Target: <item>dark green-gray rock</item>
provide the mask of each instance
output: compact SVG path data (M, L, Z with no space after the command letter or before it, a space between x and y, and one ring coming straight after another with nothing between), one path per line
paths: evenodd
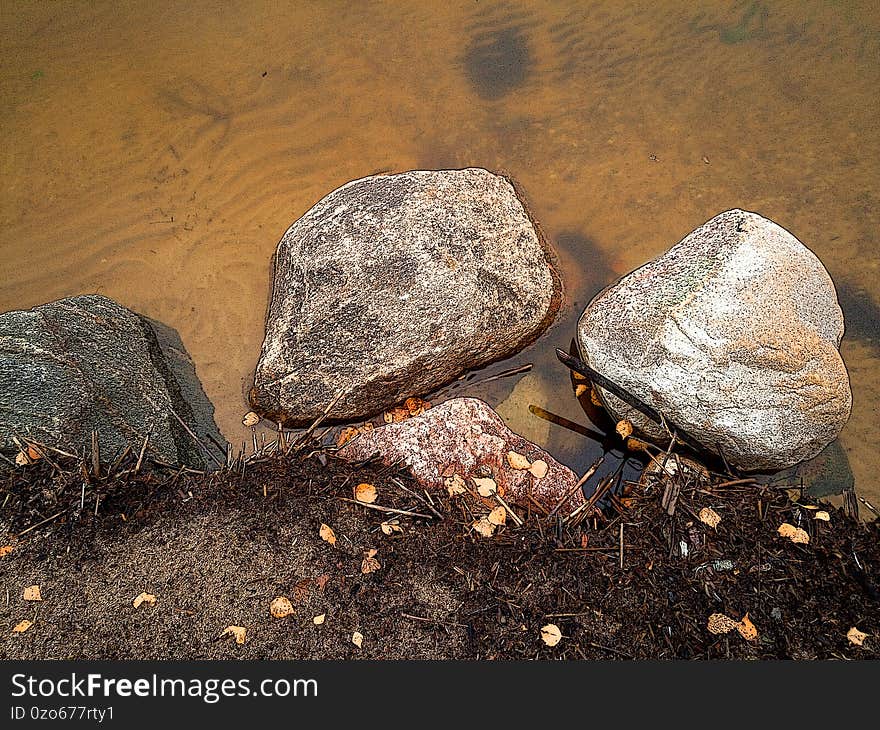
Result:
M219 439L211 405L198 383L193 365L174 329L140 316L102 295L86 295L59 300L24 311L12 311L0 315L0 449L8 455L16 450L11 437L18 435L81 454L90 451L92 430L97 430L102 461L110 461L128 446L138 450L149 432L148 454L164 462L201 468L207 466L206 454L174 416L175 412L200 439L210 445L208 434Z
M251 395L253 408L270 419L297 426L313 421L341 393L341 400L329 416L336 421L369 417L406 397L425 394L455 379L463 372L513 354L537 337L553 318L559 306L559 282L545 244L511 182L478 167L463 170L417 171L357 179L330 193L290 227L277 247L272 297L267 316L266 333Z

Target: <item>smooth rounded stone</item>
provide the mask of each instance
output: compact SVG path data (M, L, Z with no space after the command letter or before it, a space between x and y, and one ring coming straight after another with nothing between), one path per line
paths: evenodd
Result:
M209 435L221 438L213 419L213 409L195 375L195 370L175 330L137 314L101 295L85 295L59 300L24 311L0 313L0 451L13 456L17 449L11 437L20 435L61 449L90 454L93 430L97 431L101 461L111 461L129 445L136 453L149 433L147 454L167 463L203 468L208 466L205 454L172 414L172 410L205 442Z
M511 355L536 338L551 321L559 307L560 287L547 247L509 180L479 168L459 170L421 171L368 177L350 182L326 196L288 229L276 250L273 292L267 315L266 333L251 393L251 403L264 417L290 425L304 425L319 417L338 394L343 395L329 416L334 421L365 419L409 396L423 395L455 379L463 372Z
M833 282L818 258L789 232L758 214L732 209L713 218L656 259L619 280L592 300L578 322L577 339L582 358L593 368L637 396L730 463L744 470L780 470L812 457L837 436L849 417L852 397L847 372L838 350L844 325ZM615 396L600 388L600 396L614 419L629 418L640 432L664 444L669 441L668 433Z
M578 481L577 475L538 446L510 430L488 404L476 398L455 398L435 406L416 417L361 433L343 446L337 455L348 460L362 460L378 455L385 465L401 464L406 466L421 486L427 489L444 490L446 477L453 472L466 480L472 477L491 476L506 501L528 507L530 496L550 512L560 501L570 495L561 509L563 516L585 501L581 489L571 493ZM538 478L528 470L513 469L507 459L510 450L520 454L532 462L543 460L549 466L545 477Z

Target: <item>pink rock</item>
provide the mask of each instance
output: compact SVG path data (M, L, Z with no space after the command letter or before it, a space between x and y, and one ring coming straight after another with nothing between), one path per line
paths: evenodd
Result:
M550 512L576 485L578 477L572 470L561 464L541 448L510 430L488 404L476 398L456 398L435 406L420 415L399 423L393 423L361 434L341 448L337 455L348 460L359 460L378 455L385 465L397 463L407 466L417 481L427 489L445 489L444 478L454 471L465 479L490 473L505 500L526 507L530 505L528 495ZM547 475L538 480L529 470L513 469L508 462L507 454L511 451L521 454L531 461L542 460L548 465ZM582 491L577 489L560 510L564 516L584 501Z

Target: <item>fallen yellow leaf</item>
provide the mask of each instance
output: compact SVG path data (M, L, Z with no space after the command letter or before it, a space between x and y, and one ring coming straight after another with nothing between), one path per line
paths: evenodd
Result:
M615 429L619 436L623 439L625 439L632 435L633 431L633 426L631 422L625 419L617 422Z
M477 477L472 478L477 488L477 491L480 496L488 498L497 492L497 484L492 478L482 478Z
M291 601L287 598L283 596L278 596L271 601L270 608L271 615L275 618L283 618L292 614L294 611Z
M346 427L340 431L336 438L336 445L340 447L344 445L349 441L360 433L359 429L351 427Z
M364 503L371 504L375 502L377 498L377 491L373 484L366 483L359 483L355 489L354 495L356 500Z
M0 557L4 557L13 551L13 545L5 545L0 547Z
M541 638L546 645L552 647L557 645L561 641L562 635L558 626L551 623L542 627L540 631Z
M701 509L698 515L700 521L715 529L722 519L713 509L706 507Z
M30 620L21 620L12 630L13 633L22 633L28 630L33 624Z
M15 463L20 466L28 465L30 462L27 455L23 452L19 451L15 459Z
M756 639L758 635L757 629L756 628L749 618L748 612L746 613L741 621L736 626L737 630L744 639L748 641L751 641Z
M359 632L355 631L352 636L351 640L358 648L362 648L363 639L364 639L363 635Z
M33 463L43 457L40 452L35 449L32 445L28 445L27 450L27 454L29 458Z
M864 641L869 635L861 631L854 627L852 627L847 633L847 637L849 641L853 644L858 646L862 646Z
M251 411L244 415L242 420L242 424L247 427L251 427L256 425L261 420L259 415L255 412Z
M830 522L830 514L826 511L820 510L815 513L814 518L816 520L824 521L826 522Z
M601 399L597 390L592 386L590 393L590 399L593 405L601 407L604 407Z
M465 493L467 491L464 479L458 474L453 474L450 476L445 478L444 483L451 497Z
M362 574L369 574L378 570L381 568L381 564L375 557L378 551L375 549L370 549L364 553L364 558L362 562L361 569Z
M133 601L133 608L139 608L143 603L147 603L151 605L155 604L157 599L155 595L144 592L141 592Z
M319 535L321 539L335 546L336 542L336 537L335 533L332 528L327 525L322 523L319 530Z
M506 524L506 510L502 505L495 508L488 514L487 519L492 525L499 526Z
M507 454L507 461L511 468L517 470L525 470L530 468L531 464L530 460L526 456L514 451L509 451Z
M314 625L321 625L325 622L326 616L327 615L322 613L322 614L314 616L312 620Z
M246 640L246 631L245 627L231 625L225 628L220 636L233 635L237 644L244 644Z
M542 479L548 474L549 467L546 461L539 459L534 461L528 471L537 479Z
M790 539L793 543L808 544L809 542L809 535L802 529L794 526L788 523L783 523L778 529L778 534L783 537Z
M575 388L575 394L578 398L588 392L589 388L585 383L579 383Z
M390 536L395 533L402 533L403 530L398 523L398 520L394 519L393 520L385 521L380 524L380 529L386 536Z
M23 594L23 600L28 601L42 601L41 591L38 585L33 585L25 588Z
M495 531L495 525L490 522L484 517L472 523L471 528L483 537L487 538L492 537Z
M714 634L725 634L739 626L738 622L721 613L714 613L709 616L707 624L707 629Z
M644 451L648 449L649 445L645 442L630 436L626 443L627 448L632 451Z

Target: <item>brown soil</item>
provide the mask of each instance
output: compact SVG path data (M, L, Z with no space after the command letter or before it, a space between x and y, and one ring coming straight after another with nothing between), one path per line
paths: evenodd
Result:
M26 659L98 658L102 659L463 658L483 659L746 658L878 658L880 644L879 523L861 524L829 505L830 522L821 522L780 487L683 485L673 517L662 510L660 486L640 487L622 513L599 514L576 527L560 527L558 519L518 510L526 524L505 526L489 539L469 530L476 501L432 495L442 519L400 516L401 535L384 536L379 523L394 516L344 501L360 481L376 484L380 505L428 514L428 507L399 486L416 489L405 477L371 465L354 466L314 451L249 465L244 476L230 471L205 476L160 470L83 483L84 470L56 468L43 460L5 476L0 519L11 535L61 513L40 527L0 541L13 547L0 561L0 657ZM748 613L759 634L748 642L736 630L718 636L707 631L707 618L717 612L738 620ZM812 537L808 545L792 543L776 534L783 521L805 528ZM273 618L268 607L276 595L290 598L295 612L284 618ZM556 623L564 637L554 648L542 643L541 626ZM700 509L709 505L723 518L715 531L696 519ZM247 628L243 645L219 634L230 624ZM378 571L362 574L362 562L368 549L377 549ZM870 635L860 648L846 638L853 626ZM318 537L322 522L336 531L335 547ZM39 584L43 601L24 602L23 590ZM156 604L131 605L141 591L156 595ZM34 622L23 634L11 631L24 618ZM354 631L364 635L361 649L352 642ZM733 560L731 570L711 561ZM625 538L621 569L620 524ZM688 544L688 556L681 556L680 541Z

